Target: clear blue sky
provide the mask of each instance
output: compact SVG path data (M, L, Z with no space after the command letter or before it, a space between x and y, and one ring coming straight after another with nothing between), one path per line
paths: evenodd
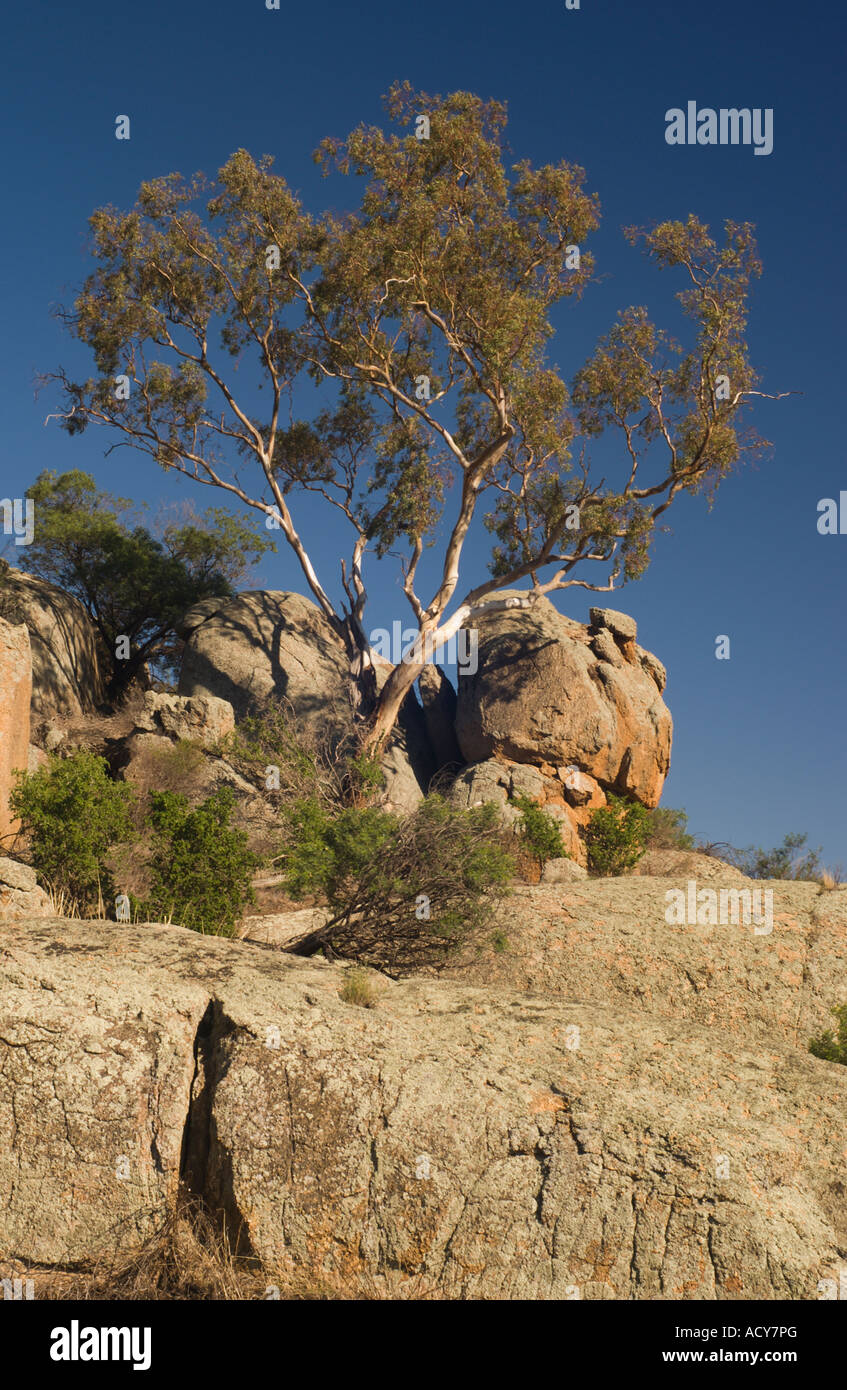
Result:
M261 0L148 0L138 6L83 2L72 5L33 3L7 8L4 25L5 189L2 379L4 424L0 495L19 495L42 468L85 468L110 490L153 502L186 495L189 484L165 478L149 460L123 449L104 460L105 439L94 430L76 440L43 423L49 402L33 398L33 375L61 363L81 374L86 360L50 317L50 306L69 297L86 272L86 218L99 204L131 205L141 180L174 170L214 172L237 146L275 155L277 168L316 212L328 192L310 158L324 134L343 135L361 120L383 121L379 98L397 77L429 91L469 90L508 101L514 158L581 162L603 205L603 226L591 243L603 280L563 315L551 357L569 375L621 308L645 302L661 323L672 289L621 239L620 226L696 214L717 227L725 217L756 222L765 272L754 291L749 342L766 390L804 393L758 407L755 423L775 448L759 466L724 483L711 515L703 501L683 499L667 516L673 534L658 537L649 576L610 601L638 618L640 640L669 667L667 699L675 720L673 763L663 801L688 809L691 828L714 839L773 845L789 830L805 830L831 861L847 861L845 699L845 581L847 537L817 534L817 501L847 488L844 436L844 16L842 6L772 0L717 0L706 6L672 0L583 0L577 12L557 0L510 6L496 0L291 4L269 13ZM664 141L664 112L689 100L711 107L772 107L775 151L765 158L748 148L670 147ZM392 571L373 578L372 626L407 617ZM303 589L294 561L281 551L261 565L261 583ZM307 513L305 529L321 570L338 567L334 536ZM592 596L574 590L556 599L563 612L584 619ZM483 576L486 554L475 541L464 575ZM115 116L127 113L133 122L130 142L114 139ZM731 636L731 660L715 660L716 635Z

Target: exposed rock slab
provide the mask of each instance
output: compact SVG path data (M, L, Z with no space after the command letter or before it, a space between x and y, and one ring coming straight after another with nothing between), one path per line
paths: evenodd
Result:
M53 1262L79 1260L150 1230L176 1185L182 1153L184 1179L241 1232L243 1247L272 1264L306 1275L330 1271L350 1280L391 1267L416 1274L443 1298L815 1299L818 1279L833 1276L847 1243L843 1187L847 1072L773 1038L754 1046L728 1031L606 1006L420 979L385 985L378 1009L360 1009L339 999L342 970L252 945L198 936L179 928L54 921L11 926L5 934L0 1039L0 1246L7 1257Z

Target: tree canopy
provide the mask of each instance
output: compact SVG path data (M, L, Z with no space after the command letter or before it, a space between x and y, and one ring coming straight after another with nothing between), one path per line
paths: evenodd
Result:
M346 642L373 742L384 738L417 674L426 644L435 651L498 590L529 580L526 600L574 585L608 592L644 573L656 522L680 492L713 492L723 477L763 442L740 426L744 408L759 391L744 339L750 283L760 271L752 225L728 221L718 239L695 216L625 233L657 266L682 276L679 299L691 330L684 348L653 324L644 306L626 307L569 384L550 361L553 306L584 293L595 267L586 243L599 223L599 199L585 189L585 172L564 160L535 169L526 158L507 166L504 149L505 106L465 92L433 97L398 82L385 99L393 132L362 124L345 139L326 139L315 154L324 171L352 177L362 188L355 212L311 215L266 156L256 162L244 149L232 155L213 180L171 174L143 184L133 210L101 208L91 217L93 271L64 318L93 353L98 375L82 383L56 372L64 391L62 425L73 434L94 421L168 468L235 496L282 530L319 605ZM367 550L382 556L400 551L404 592L420 629L419 645L376 696L365 626ZM352 528L335 603L331 578L319 575L296 527L296 494L318 493ZM462 577L462 549L479 510L493 536L489 577ZM292 402L301 376L322 386L326 405L311 419L296 418ZM425 545L440 545L439 575L432 592L420 592L416 576ZM608 473L598 477L595 451L601 435ZM248 388L233 368L246 361L255 368ZM255 388L264 389L264 409L255 409Z

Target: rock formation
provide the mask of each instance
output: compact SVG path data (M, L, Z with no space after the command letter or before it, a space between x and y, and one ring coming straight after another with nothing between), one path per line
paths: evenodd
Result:
M714 1016L688 1013L698 989L666 993L664 1009L651 1008L632 973L630 993L576 998L569 978L558 998L429 978L385 983L376 1009L362 1009L338 996L344 973L338 966L293 958L269 946L199 936L176 927L34 920L7 927L0 1039L0 1245L5 1258L62 1266L133 1245L155 1230L182 1180L240 1238L240 1249L293 1279L377 1285L386 1272L405 1274L437 1298L624 1299L816 1299L818 1281L838 1271L847 1242L843 1175L847 1069L816 1059L770 1024L755 1037L740 1006L750 980L712 981ZM798 943L790 922L772 945L771 980L783 972L783 999L798 1019L812 991L802 979L804 959L776 961ZM610 884L598 882L592 899L563 921L561 962L569 970L571 941L604 915ZM625 936L598 932L593 944L601 973L627 961ZM705 968L713 957L690 932L677 935ZM667 928L653 915L658 958ZM820 932L814 947L823 960L827 938Z
M221 698L231 703L238 719L259 709L271 697L287 701L299 721L318 735L332 738L352 729L352 710L348 680L349 661L343 643L316 605L300 595L281 591L252 591L228 600L208 599L189 610L180 629L186 643L179 685L180 695ZM434 770L421 710L412 695L385 750L386 805L399 812L411 811L424 795ZM389 663L377 661L377 680L383 682L391 668Z
M32 692L32 675L30 643L26 625L13 625L0 617L0 844L9 841L20 825L10 814L8 799L14 785L14 773L29 768L30 703Z
M75 598L48 582L14 569L8 569L3 578L4 591L28 628L32 655L32 716L48 720L78 717L102 702L103 692L99 643L95 628L82 604Z
M625 794L652 808L658 803L669 765L672 727L670 714L661 697L666 678L661 662L637 645L635 620L611 610L592 608L590 627L562 616L547 599L541 599L530 609L509 609L478 618L478 667L475 673L463 675L458 682L456 735L467 764L492 760L535 765L573 794L559 793L570 805L604 802L597 789ZM572 779L580 773L579 788Z

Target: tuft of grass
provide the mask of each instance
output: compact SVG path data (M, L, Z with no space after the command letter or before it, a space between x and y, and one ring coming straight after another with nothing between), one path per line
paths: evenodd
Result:
M366 1008L372 1008L376 1006L378 995L372 973L363 967L354 965L345 972L345 977L339 995L343 1002Z
M837 1029L834 1034L830 1029L810 1040L809 1051L817 1058L841 1064L847 1066L847 1003L830 1010L837 1022Z

